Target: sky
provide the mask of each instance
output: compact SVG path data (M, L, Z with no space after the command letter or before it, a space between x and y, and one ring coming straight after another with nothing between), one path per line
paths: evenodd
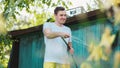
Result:
M69 7L72 8L78 7L82 6L87 7L86 3L89 3L89 5L94 5L94 1L93 3L94 0L69 0L67 1L71 1L73 5Z
M95 4L93 1L95 0L63 0L67 2L68 1L72 2L72 4L73 5L69 6L69 10L70 9L78 7L82 7L81 6L85 8L86 10L87 8L86 2L87 3L92 6L93 6L94 8ZM58 0L53 0L55 2Z
M91 1L89 0L70 0L72 3L74 5L69 7L72 8L73 8L81 6L85 6L85 3Z

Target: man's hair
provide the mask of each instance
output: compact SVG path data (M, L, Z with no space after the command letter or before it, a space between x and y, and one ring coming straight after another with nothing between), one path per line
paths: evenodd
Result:
M60 11L64 11L66 9L63 7L56 7L54 10L54 14L56 14Z

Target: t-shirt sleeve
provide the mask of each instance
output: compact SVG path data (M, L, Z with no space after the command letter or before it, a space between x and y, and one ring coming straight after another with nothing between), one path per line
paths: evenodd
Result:
M43 33L45 29L48 28L49 30L50 26L50 23L44 23L43 26Z

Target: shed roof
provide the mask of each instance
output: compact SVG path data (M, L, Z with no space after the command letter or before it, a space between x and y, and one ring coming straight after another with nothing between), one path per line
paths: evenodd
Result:
M72 25L77 23L79 22L74 23L72 22L78 21L82 21L86 19L91 20L95 20L96 18L100 18L105 16L103 12L102 13L99 9L97 10L92 11L85 13L79 14L72 17L67 18L67 20L65 24L66 25ZM31 32L40 31L42 31L42 26L44 25L39 25L37 26L25 29L18 30L10 31L9 34L13 37L19 36L20 35L27 34Z

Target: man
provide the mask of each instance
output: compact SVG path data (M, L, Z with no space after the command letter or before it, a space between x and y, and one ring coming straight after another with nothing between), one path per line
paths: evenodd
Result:
M54 11L55 21L54 23L45 23L43 27L44 39L46 47L45 45L45 51L44 64L44 68L70 68L70 65L69 58L67 50L67 46L63 40L60 38L63 37L68 44L69 48L70 47L69 51L72 55L73 54L73 50L71 42L71 31L69 27L62 25L65 23L66 19L66 13L65 8L61 7L56 7Z

